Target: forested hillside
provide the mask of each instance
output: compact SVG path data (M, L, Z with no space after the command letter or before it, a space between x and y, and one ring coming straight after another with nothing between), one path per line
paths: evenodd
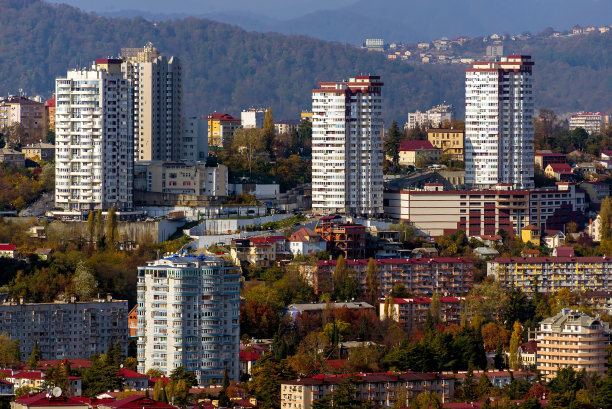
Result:
M342 79L361 72L381 75L385 84L385 115L388 120L396 119L404 123L407 111L426 108L444 101L455 104L462 116L464 66L436 65L420 65L415 67L399 62L385 60L381 54L366 52L344 44L326 42L302 36L287 36L271 33L251 33L230 25L194 18L153 23L140 19L112 19L85 13L65 5L56 6L36 0L0 0L0 93L15 93L20 88L29 93L51 94L54 86L54 77L65 74L68 68L89 65L94 58L117 55L121 47L141 46L150 41L165 54L179 56L184 64L185 115L202 115L224 110L235 115L248 106L272 106L277 119L295 117L301 110L310 108L310 92L318 82ZM612 64L600 63L608 50L612 49L612 34L608 33L593 44L591 36L586 36L567 46L561 41L530 50L536 62L537 106L552 108L560 113L580 108L590 110L610 110L612 106Z

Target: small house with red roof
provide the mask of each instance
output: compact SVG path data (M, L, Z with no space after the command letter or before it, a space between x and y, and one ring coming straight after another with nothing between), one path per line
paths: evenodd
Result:
M6 380L12 383L16 389L20 387L29 387L35 390L41 390L44 379L44 372L37 370L35 371L21 371L13 374L6 377Z
M441 156L441 150L434 147L430 141L426 140L402 140L398 149L399 159L399 164L406 166L410 165L415 166L419 161L434 162L439 160Z
M15 258L16 252L16 245L6 244L0 244L0 258L4 257L9 258Z
M252 350L245 350L239 352L240 375L241 377L246 374L251 375L252 373L252 368L260 358L262 355Z
M116 374L124 379L124 384L128 387L137 390L143 390L148 388L148 384L149 378L148 376L131 370L126 368L120 368L122 369Z
M26 395L17 399L11 403L11 409L51 409L55 408L70 409L90 409L89 405L78 398L67 396L63 393L56 396L50 393L41 393L34 395Z
M574 248L570 246L559 246L554 248L551 255L554 257L574 257L575 255Z
M126 398L112 402L107 403L98 405L98 409L178 409L177 407L169 404L154 400L143 395L136 394Z
M290 250L293 256L300 254L304 255L315 254L326 250L327 244L318 233L314 232L311 228L303 227L292 233L289 239L290 246Z
M569 181L573 179L573 175L571 167L568 163L550 163L545 169L545 175L550 178L553 178L558 181Z
M212 148L223 148L228 146L235 132L241 125L241 119L232 116L226 113L214 113L207 116L206 118L208 122L208 145Z

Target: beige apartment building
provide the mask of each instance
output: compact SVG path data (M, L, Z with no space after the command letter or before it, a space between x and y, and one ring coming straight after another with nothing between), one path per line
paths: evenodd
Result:
M357 390L356 399L363 402L370 401L377 407L390 407L396 403L398 392L405 389L407 402L400 402L401 407L405 406L422 392L436 393L441 399L442 403L453 402L455 381L454 376L436 373L409 372L395 373L388 372L384 373L338 375L318 375L311 378L303 378L281 383L281 409L310 409L314 401L321 399L333 392L342 384L353 378Z
M227 166L220 164L216 166L208 166L204 163L154 161L135 164L135 175L134 186L136 190L158 193L185 194L190 195L215 197L228 195L228 170Z
M442 154L449 155L454 160L464 160L464 130L454 129L431 128L427 132L429 142L436 148L441 150Z
M182 132L182 64L177 57L165 58L150 42L141 48L125 48L121 49L122 69L123 73L132 83L133 91L134 161L148 161L157 160L176 161L181 160Z
M55 154L55 146L51 144L45 143L36 143L25 146L22 150L24 154L26 159L30 159L36 161L49 161L54 160Z
M550 380L556 376L557 371L561 368L571 367L577 371L584 369L588 372L594 372L601 376L606 373L607 353L606 349L609 342L609 325L597 317L593 318L581 312L563 309L553 317L543 320L540 324L537 339L538 356L537 361L537 370L543 375L546 380Z
M10 96L0 101L0 129L8 127L16 123L22 123L26 140L30 142L39 141L44 138L46 131L46 119L45 104L35 101L23 96Z

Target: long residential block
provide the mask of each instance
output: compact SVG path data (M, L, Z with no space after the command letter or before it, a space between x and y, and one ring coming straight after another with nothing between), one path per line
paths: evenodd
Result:
M105 353L110 345L119 342L125 354L127 350L128 330L128 302L123 300L113 300L109 298L87 302L17 303L8 303L0 304L0 333L7 333L13 340L20 340L21 358L26 360L37 341L43 360L82 358L89 358L95 354Z

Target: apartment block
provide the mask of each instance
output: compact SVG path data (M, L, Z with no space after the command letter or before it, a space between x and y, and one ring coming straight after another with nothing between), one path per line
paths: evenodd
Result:
M0 333L7 333L12 339L20 341L21 357L24 361L29 355L37 341L43 359L48 360L57 359L88 358L95 354L105 353L109 346L118 342L122 345L123 352L127 354L128 326L128 301L116 300L109 298L84 302L76 301L66 302L38 303L12 302L0 304Z
M239 372L239 308L240 270L219 258L199 256L172 256L149 262L138 268L138 339L137 348L138 372L143 373L153 368L163 371L167 376L178 367L194 372L199 385L221 384L226 368L230 379L237 380Z
M130 211L133 204L133 181L134 141L132 121L132 86L121 71L122 61L117 59L97 59L91 68L68 71L66 77L56 79L56 119L55 206L64 210L79 212L99 209L106 210L114 206L117 211Z
M24 135L27 141L31 143L42 140L45 136L47 127L46 124L46 118L45 105L41 103L23 96L8 96L0 101L0 129L8 127L16 123L20 123L24 129Z
M428 140L433 146L441 151L443 155L448 155L451 159L463 161L464 159L464 130L456 129L430 128L427 132L427 136Z
M214 113L207 116L208 136L208 143L209 147L222 148L226 148L230 145L235 132L241 125L241 119L233 117L231 115L224 113Z
M134 186L135 190L150 192L216 197L228 195L228 169L226 165L207 166L202 162L174 162L155 161L151 162L141 162L135 165L135 173Z
M534 113L532 69L534 64L529 56L512 55L493 62L473 62L472 67L466 70L466 100L465 145L466 184L474 186L491 187L499 183L509 184L518 189L528 189L534 187L534 131L532 120Z
M196 118L182 118L182 138L181 157L181 161L186 162L206 162L208 155L208 142L207 131L208 127L206 119Z
M394 285L400 283L404 284L407 290L420 296L430 296L436 291L443 296L460 296L465 294L473 287L473 262L459 257L437 257L433 258L423 258L407 259L403 258L389 259L375 259L379 272L378 277L380 286L380 295L383 296L390 293ZM333 260L318 260L316 271L304 276L313 287L317 294L331 291L331 280L337 261ZM356 272L355 279L364 292L367 288L367 279L366 281L368 259L347 259L347 268Z
M455 110L454 106L446 104L441 104L423 112L418 111L408 114L408 120L405 125L405 129L413 129L418 127L435 128L442 126L444 122L448 121L450 123L455 116Z
M383 157L382 83L379 76L357 76L345 82L321 82L318 89L312 90L312 133L312 206L314 211L327 214L338 213L367 216L382 215L383 177L382 169Z
M150 161L154 160L177 161L182 159L182 64L178 57L164 57L150 42L141 48L121 48L122 72L133 88L133 98L130 105L133 113L133 153L135 161Z
M549 381L555 377L559 369L569 367L577 371L584 369L587 373L595 373L600 376L604 376L607 368L607 347L609 343L609 325L598 317L594 318L584 313L564 308L555 316L544 320L540 323L537 335L537 369L543 376L545 380Z
M453 376L436 373L408 372L391 373L393 372L381 373L337 375L319 375L309 378L301 378L293 381L283 382L281 386L281 409L311 409L314 402L334 392L339 386L352 379L357 390L355 398L363 402L370 402L377 407L390 407L396 404L397 396L404 393L408 403L423 392L436 393L444 403L452 402L454 398L454 391L455 381ZM407 406L406 402L398 402L397 407L403 407Z
M563 225L572 220L580 220L585 209L585 192L570 183L559 182L556 187L542 188L535 190L513 190L507 185L499 185L494 189L444 191L442 184L425 184L423 189L403 190L395 190L387 189L384 196L385 216L397 220L411 223L428 236L437 237L462 229L468 236L495 235L501 229L513 234L519 235L522 228L530 224L537 226L541 230L563 230Z
M0 163L1 163L7 166L16 167L20 167L20 168L25 166L25 157L24 153L8 148L0 148Z
M609 121L609 116L602 113L578 112L579 113L572 114L569 119L569 129L572 130L579 128L582 128L590 134L594 134L602 132Z
M487 262L487 274L494 277L508 288L512 287L517 288L529 295L534 292L534 284L537 280L538 291L551 293L564 288L573 291L601 290L606 291L612 290L612 257L607 257L501 257Z
M534 161L537 166L542 170L546 169L549 164L558 163L562 164L563 163L567 163L567 159L565 154L557 153L536 152L534 155Z
M48 99L44 102L45 112L45 117L47 121L47 128L51 130L55 130L55 108L56 104L55 100L55 96L51 97L53 98Z
M426 322L430 310L431 298L427 297L413 297L409 298L394 298L380 302L379 309L379 316L381 320L389 318L397 322L403 329L409 333L413 330L423 328ZM461 321L462 303L466 297L448 297L442 296L440 299L440 321L449 324L459 325Z

